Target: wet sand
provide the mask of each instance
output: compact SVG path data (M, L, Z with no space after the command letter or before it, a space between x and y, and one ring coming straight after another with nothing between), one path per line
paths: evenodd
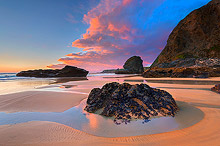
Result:
M45 91L28 91L24 92L14 93L12 94L0 95L0 112L12 113L15 112L62 112L69 109L70 108L79 104L81 100L86 98L88 96L85 94L76 94L59 92Z
M209 90L214 85L197 85L177 84L155 83L147 83L151 86L165 90L172 94L176 100L185 102L199 109L203 112L202 118L199 122L190 120L194 118L188 118L182 117L181 121L183 124L194 122L192 126L179 130L157 134L137 136L112 138L97 137L58 123L51 122L33 121L30 122L12 125L4 125L0 126L0 145L40 145L38 146L47 145L85 145L161 145L220 145L219 136L220 138L220 95ZM23 110L23 106L26 111L31 111L36 103L40 104L35 109L36 110L40 108L44 109L47 105L46 111L42 110L41 112L52 111L56 109L63 110L68 109L70 106L69 102L72 100L72 106L77 105L82 99L86 97L84 93L81 98L75 93L69 93L72 95L68 99L65 92L61 92L62 96L61 95L54 99L45 97L43 101L48 104L41 104L35 99L41 97L36 95L34 98L29 97L19 101L17 98L22 98L17 96L20 93L5 95L0 98L0 104L2 105L6 96L11 96L11 100L6 102L10 104L14 103L15 105L3 107L4 111L16 111ZM87 93L94 87L102 86L107 80L102 81L89 81L69 82L64 85L78 85L69 90ZM129 78L123 78L130 80L142 80L142 77L131 77ZM32 106L26 106L22 103L27 101L29 99L28 105L33 102ZM177 79L180 80L208 80L206 79ZM201 116L192 112L190 117ZM220 78L211 78L212 81L220 81ZM57 104L48 105L52 101ZM48 96L50 91L37 91L40 92L48 92ZM132 84L141 83L133 81ZM62 102L63 97L67 99ZM60 108L56 108L60 104L61 104ZM12 107L17 107L12 110Z

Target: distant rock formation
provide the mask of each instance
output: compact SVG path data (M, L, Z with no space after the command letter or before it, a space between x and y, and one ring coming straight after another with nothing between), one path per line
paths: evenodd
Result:
M215 85L212 89L211 87L211 91L213 91L219 93L220 93L220 84Z
M108 70L104 70L100 73L115 73L117 69L110 69Z
M141 84L131 85L127 83L120 84L116 82L112 82L114 83L109 83L104 85L101 89L99 88L94 88L90 93L87 100L87 105L85 108L86 111L92 113L96 112L98 110L102 110L101 115L109 117L115 117L114 121L117 125L123 122L128 122L132 119L143 119L148 122L149 117L160 115L158 116L168 116L166 115L174 116L178 110L178 107L175 101L169 93L160 89L152 88L145 84Z
M137 56L132 56L134 57L129 58L125 63L123 66L124 69L116 70L116 72L114 73L119 74L142 74L144 72L143 63L143 59L142 61L141 57Z
M160 64L156 67L148 69L147 71L143 73L143 76L147 78L169 77L174 77L179 78L183 77L184 78L202 78L215 77L219 77L220 75L220 59L216 58L214 59L208 58L210 59L202 59L188 58L186 59L180 59L173 61L170 63L162 63Z
M49 69L43 70L41 69L37 70L33 70L23 71L19 72L16 76L29 77L37 77L41 78L56 77L86 77L89 72L83 69L72 66L68 66L68 65L66 66L62 69L54 69L56 70Z
M216 73L209 72L213 70L216 72L215 67L219 72L220 62L219 64L220 58L220 0L213 0L206 5L200 8L193 11L176 26L170 35L167 42L166 46L157 58L152 65L150 70L146 71L144 74L145 77L150 77L150 74L155 71L158 73L162 70L169 70L163 68L170 68L170 72L174 72L173 68L187 68L187 70L194 70L194 72L197 72L198 68L203 68L201 70L205 69L211 74L218 76L220 76L220 72ZM162 71L161 76L167 76ZM157 76L160 77L160 75Z

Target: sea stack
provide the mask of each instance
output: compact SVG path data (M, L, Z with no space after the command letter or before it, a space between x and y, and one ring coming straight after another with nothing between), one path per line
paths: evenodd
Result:
M115 73L118 74L142 74L144 71L143 65L143 61L140 56L133 56L131 57L124 63L123 68L125 69L116 70Z
M167 44L163 50L154 62L149 70L144 73L143 77L209 77L220 76L220 14L220 0L213 0L206 5L200 8L193 11L176 26L170 35L168 39Z

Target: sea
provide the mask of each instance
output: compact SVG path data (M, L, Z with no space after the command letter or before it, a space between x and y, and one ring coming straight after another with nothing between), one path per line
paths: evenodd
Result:
M18 92L27 91L44 86L52 84L68 82L69 81L87 80L94 80L102 78L108 77L123 76L121 75L117 75L113 73L92 73L87 75L87 78L83 79L79 78L44 78L26 77L18 77L17 78L16 73L0 73L0 95L5 94L13 93Z
M32 121L47 121L59 123L90 134L98 136L111 137L118 137L133 136L150 134L154 134L172 131L181 129L190 126L195 123L188 121L190 122L186 124L182 124L183 119L187 119L192 118L191 112L196 112L196 113L201 115L200 110L199 111L194 107L187 105L179 103L178 104L182 112L179 112L177 116L173 117L168 116L166 117L158 117L152 118L146 122L142 120L134 120L127 124L116 125L111 118L104 117L100 115L96 114L87 113L84 109L86 105L86 99L84 99L80 104L69 109L63 112L48 112L44 113L40 112L14 112L12 113L0 112L0 125L10 125ZM37 91L51 91L66 92L72 93L70 88L65 88L69 85L67 83L64 89L59 87L63 87L63 83L66 83L70 81L79 81L81 78L45 78L23 77L17 77L15 73L0 73L0 94L3 98L5 94L8 94L18 92L27 91L27 92L32 90ZM104 80L106 79L112 81L116 80L121 82L121 80L127 81L122 78L110 78L113 77L123 77L129 75L118 75L110 73L90 73L86 78L80 80ZM191 121L199 122L203 116L199 119L194 116L195 119L191 119ZM143 81L137 80L133 80L136 82L141 82ZM190 112L184 112L184 110L189 110ZM60 82L62 86L58 85Z
M16 73L0 73L0 81L6 81L10 80L23 79L23 77L16 77Z
M19 80L24 79L38 79L40 78L28 77L18 77L17 78L16 73L0 73L0 82L3 81ZM91 73L90 75L89 73L87 77L91 77L102 76L114 76L117 74L111 73ZM54 78L49 78L52 79Z

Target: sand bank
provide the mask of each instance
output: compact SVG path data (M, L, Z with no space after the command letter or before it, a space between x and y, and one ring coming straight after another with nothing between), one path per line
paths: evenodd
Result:
M62 92L41 91L27 91L25 92L20 92L11 94L1 95L0 96L0 112L5 112L9 113L14 112L62 112L70 108L79 104L81 100L87 97L87 95L85 94L68 93Z
M86 133L58 123L37 121L30 122L13 125L4 125L0 126L0 145L40 145L38 146L47 145L68 145L114 145L220 145L219 139L220 135L220 95L209 90L212 85L193 85L150 83L151 86L158 87L162 89L166 90L171 93L176 100L186 102L196 107L202 111L204 115L203 119L199 122L187 128L179 130L164 133L148 135L114 138L97 137ZM89 82L86 85L91 85L87 88L83 85L87 82L85 81L79 81L78 83L74 82L79 86L84 86L85 88L77 89L80 90L85 90L89 91L90 88L95 85L99 86L107 81L95 82L97 81ZM190 118L185 119L183 115L182 121L189 122ZM57 103L62 104L63 101L59 101L58 98L53 101L58 101ZM23 102L23 99L19 102L15 102L15 106ZM76 103L80 101L80 99L76 99L72 104ZM0 97L1 104L3 99L7 100L3 97ZM215 80L220 81L219 77L211 80ZM51 106L48 110L55 109ZM199 115L193 114L190 116L197 116ZM11 96L12 100L16 96ZM32 109L30 106L28 110ZM29 103L32 103L32 99ZM37 107L36 110L41 107ZM136 79L138 77L133 77ZM34 102L36 99L33 99ZM24 104L20 104L24 106Z

